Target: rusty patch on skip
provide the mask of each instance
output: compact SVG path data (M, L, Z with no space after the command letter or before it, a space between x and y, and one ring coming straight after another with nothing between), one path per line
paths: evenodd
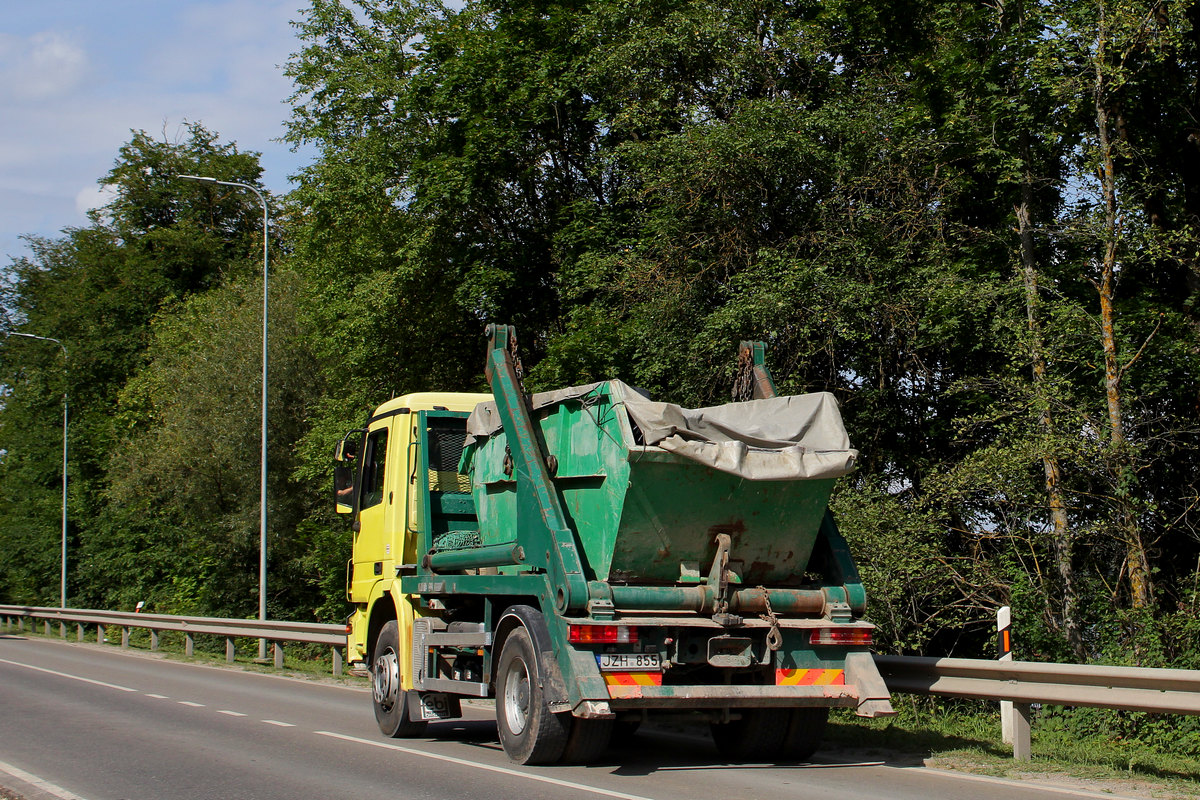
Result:
M717 534L729 534L733 539L747 530L743 519L737 519L729 523L722 523L711 526L708 530L709 534L715 537Z

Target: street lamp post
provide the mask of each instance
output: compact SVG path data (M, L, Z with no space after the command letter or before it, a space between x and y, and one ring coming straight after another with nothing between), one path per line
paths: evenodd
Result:
M177 175L178 178L245 189L254 192L263 208L263 281L262 342L261 417L260 492L260 552L259 575L259 620L266 620L267 535L267 462L268 344L268 207L265 197L259 189L248 184L221 180L209 176ZM266 659L266 639L259 639L259 659Z
M67 554L67 509L68 487L68 390L64 385L63 404L63 444L62 467L62 510L60 593L60 608L66 608ZM56 344L62 349L65 371L67 363L67 350L61 341L55 338L10 331L9 335L49 342Z

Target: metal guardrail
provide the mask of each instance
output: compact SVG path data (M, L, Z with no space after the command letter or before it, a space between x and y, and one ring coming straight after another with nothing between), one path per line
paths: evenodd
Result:
M23 629L24 619L29 619L31 626L41 620L48 636L53 624L57 622L62 637L66 639L68 623L76 625L78 642L85 640L85 626L96 626L96 641L104 642L106 628L121 628L121 647L128 647L130 629L149 629L151 636L151 650L158 650L160 632L167 631L183 632L185 639L185 654L193 655L195 635L212 635L226 638L226 661L235 661L234 638L251 638L272 641L274 648L274 663L277 669L283 666L284 642L297 642L329 645L331 649L333 676L341 676L343 669L342 649L346 644L346 625L278 621L266 621L184 616L86 609L0 605L0 617L4 618L5 632L11 629L12 619L17 619L18 630Z
M875 661L891 690L904 693L933 694L969 698L1055 705L1086 706L1161 713L1200 714L1200 670L1165 669L943 658L876 656Z
M1012 701L1016 715L1013 731L1014 759L1030 760L1030 705L1035 704L1096 707L1157 713L1200 714L1200 670L1164 669L948 658L876 656L875 661L891 692L925 694L997 701Z
M891 692L945 696L991 701L1012 701L1016 715L1013 735L1014 757L1022 761L1030 758L1030 705L1036 704L1097 707L1157 713L1200 714L1200 670L1165 669L927 657L875 656L875 661ZM345 625L177 616L96 610L0 605L7 632L14 617L22 627L24 619L43 622L47 635L56 621L65 639L68 622L77 625L77 639L84 640L84 625L96 625L98 641L104 641L106 627L122 629L122 646L127 646L130 628L150 629L152 649L157 649L160 631L184 632L187 655L192 653L193 635L206 634L226 637L226 660L234 661L233 638L258 638L273 641L275 667L283 667L283 642L303 642L329 645L333 653L333 675L341 676L343 663L341 649L347 641Z

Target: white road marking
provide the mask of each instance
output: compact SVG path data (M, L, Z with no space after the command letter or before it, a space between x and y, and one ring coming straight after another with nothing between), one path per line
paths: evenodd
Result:
M205 707L205 704L198 703L189 701L177 701L179 704L187 706L196 708L200 708Z
M151 698L160 699L169 699L168 697L160 694L147 693L144 695Z
M61 787L22 770L5 762L0 761L0 772L4 772L17 779L33 786L38 789L62 800L84 800L84 798Z
M917 767L923 775L927 774L934 776L975 781L1011 787L1015 784L1019 784L1023 788L1033 788L1039 791L1050 792L1074 797L1091 798L1106 800L1137 800L1137 798L1105 792L1096 792L1068 787L1057 786L1025 780L1016 780L973 774L951 770L943 770L925 767Z
M248 716L243 713L230 710L218 710L217 713L230 716L237 717L243 717Z
M296 727L294 724L275 720L265 719L260 722L280 727Z
M133 692L137 691L136 689L86 678L55 670L38 667L31 665L0 658L0 663L3 663L36 671L60 677L83 682L90 684L122 691L127 692Z
M525 779L624 800L651 800L643 796L629 794L588 785L571 782L513 769L483 764L454 757L437 754L384 742L364 739L327 731L314 731L318 735L379 748L392 750L439 761Z

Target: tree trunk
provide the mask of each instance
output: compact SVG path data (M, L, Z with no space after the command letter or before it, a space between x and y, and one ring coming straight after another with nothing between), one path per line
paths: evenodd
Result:
M1103 249L1099 280L1096 284L1100 302L1100 322L1105 371L1106 398L1109 422L1109 470L1116 507L1117 526L1125 548L1124 570L1129 584L1131 606L1136 609L1150 608L1152 595L1149 561L1129 493L1132 474L1131 455L1123 421L1123 402L1121 382L1125 370L1120 366L1114 328L1116 314L1114 304L1118 247L1121 231L1114 163L1114 146L1109 134L1110 116L1106 101L1108 88L1104 70L1108 47L1105 5L1101 2L1094 70L1095 74L1094 101L1100 159L1099 175L1104 206Z
M1061 474L1058 460L1048 446L1042 452L1045 491L1047 495L1054 564L1061 592L1060 624L1069 646L1076 659L1082 662L1086 657L1078 616L1078 603L1073 562L1074 550L1074 535L1069 525L1061 483ZM1047 442L1052 440L1054 425L1046 385L1046 365L1042 335L1037 314L1039 294L1033 238L1029 220L1029 209L1032 199L1032 176L1027 175L1022 188L1022 202L1016 209L1028 327L1030 334L1030 354L1035 396L1040 407L1038 425ZM1023 134L1021 146L1026 165L1029 159L1028 136Z

